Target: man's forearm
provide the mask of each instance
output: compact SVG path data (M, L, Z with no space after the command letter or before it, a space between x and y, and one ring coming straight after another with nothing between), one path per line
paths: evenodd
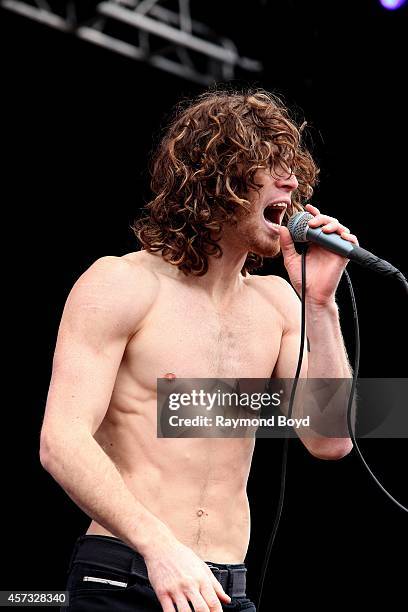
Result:
M334 301L328 305L324 306L311 303L306 300L306 329L310 344L310 351L308 354L308 378L349 378L353 375L349 364L340 326L339 315L337 306Z
M331 382L323 379L350 379L352 374L342 336L337 306L334 302L328 306L317 306L306 302L306 327L310 345L310 351L308 355L308 363L307 380L301 381L295 403L295 412L303 416L310 416L310 427L298 432L300 436L311 453L322 458L340 458L349 452L352 447L347 428L347 420L346 416L348 403L349 385L336 381Z
M44 467L62 487L73 500L85 513L127 544L144 556L159 538L172 537L170 529L138 501L127 487L116 467L89 432L79 427L70 432L69 437L43 435L41 445L41 461Z

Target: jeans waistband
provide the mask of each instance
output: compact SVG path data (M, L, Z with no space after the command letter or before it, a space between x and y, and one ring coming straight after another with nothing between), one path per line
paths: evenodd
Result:
M76 540L69 564L69 573L74 563L88 563L103 568L113 570L120 570L129 574L148 581L148 574L146 565L142 556L121 540L115 537L98 535L83 535ZM244 564L222 564L205 561L227 594L231 597L246 597L246 568Z

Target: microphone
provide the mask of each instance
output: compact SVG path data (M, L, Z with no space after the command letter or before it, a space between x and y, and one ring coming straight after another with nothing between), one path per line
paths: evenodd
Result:
M404 279L405 283L407 282L402 273L388 262L379 258L370 252L342 238L339 234L333 233L327 234L323 232L322 227L316 228L312 228L308 225L308 221L314 216L307 212L298 212L289 219L287 226L294 242L312 242L328 250L344 257L376 272L385 275L397 276L400 280Z

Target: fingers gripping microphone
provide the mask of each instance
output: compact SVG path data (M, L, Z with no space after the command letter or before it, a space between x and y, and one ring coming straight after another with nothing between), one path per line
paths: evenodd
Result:
M347 258L361 265L381 274L395 276L406 283L406 280L400 271L386 261L379 258L368 251L342 238L339 234L333 233L328 234L324 233L322 227L316 228L312 228L308 225L308 221L314 216L307 212L298 212L290 218L287 226L294 242L312 242L330 251Z

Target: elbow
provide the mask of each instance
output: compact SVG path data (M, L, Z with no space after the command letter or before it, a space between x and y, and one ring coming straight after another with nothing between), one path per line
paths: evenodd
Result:
M39 454L40 465L53 476L55 471L60 471L60 466L77 455L80 448L85 445L90 440L94 440L92 435L86 427L81 425L76 427L71 427L68 435L62 428L50 427L42 428L40 437Z
M48 467L50 462L50 455L49 450L43 442L41 440L39 451L39 459L42 466L46 471L49 471Z
M323 441L315 441L306 445L308 450L311 455L319 459L326 460L340 460L349 454L354 446L350 438L340 438L334 439L326 439Z
M40 439L39 456L40 462L42 466L47 472L51 472L51 467L54 461L53 457L54 453L52 451L52 445L49 437L45 435L44 430L41 433Z

